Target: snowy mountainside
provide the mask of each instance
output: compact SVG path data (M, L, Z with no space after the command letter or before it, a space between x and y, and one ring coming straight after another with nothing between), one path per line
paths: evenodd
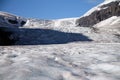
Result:
M38 19L32 19L34 18L30 19L27 19L27 23L23 26L27 27L31 28L29 27L33 28L37 28L37 25L42 26L48 26L52 25L53 21L51 20Z
M28 27L26 26L30 26L34 28L35 28L35 25L37 29L37 26L41 26L42 28L42 26L46 27L55 26L53 27L63 26L61 27L70 26L75 26L76 24L75 25L76 19L79 19L77 18L67 18L63 19L50 20L36 19L28 19L27 22L25 26Z
M16 42L19 38L19 27L21 27L25 24L26 24L27 19L19 16L16 16L16 15L5 12L0 11L0 45L11 45L15 43L16 43Z
M120 0L107 0L102 3L96 6L91 9L86 13L78 19L76 23L78 26L91 27L100 22L111 17L116 16L120 16L119 12L120 14Z
M59 26L64 26L62 27L69 26L76 26L76 24L75 23L78 18L64 18L66 19L61 19L53 20L54 22L54 26L58 27Z
M96 24L94 27L101 29L101 28L106 29L118 29L119 31L120 25L120 17L114 16L112 17L111 17Z
M16 16L16 15L5 12L0 11L0 27L4 27L8 28L6 27L10 28L8 27L13 28L17 28L22 26L26 23L27 19L22 17Z
M83 17L88 16L95 11L101 11L99 10L104 9L109 8L107 7L103 7L101 9L101 6L104 6L103 5L111 3L111 2L120 1L120 0L105 0L104 2L94 7L84 14Z

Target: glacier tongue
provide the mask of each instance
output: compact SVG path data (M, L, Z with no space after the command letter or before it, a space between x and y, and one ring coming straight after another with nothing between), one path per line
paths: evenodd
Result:
M100 42L98 43L105 42L109 43L112 42L120 42L119 37L120 36L117 36L120 34L118 28L119 27L112 27L109 29L106 28L111 26L106 26L110 23L108 22L113 22L112 24L114 24L119 25L119 21L118 19L120 18L116 17L114 17L109 19L105 22L107 23L104 23L105 21L102 22L97 24L96 26L92 27L82 27L82 26L80 27L75 24L75 23L78 18L68 18L64 19L50 20L41 20L33 19L29 19L27 23L23 28L23 32L24 31L21 35L21 39L20 40L17 44L22 44L20 43L29 44L49 44L62 43L73 42L73 41L80 42L84 42L81 40L84 40L88 42L90 42L92 39L92 42ZM103 25L104 25L106 25L103 27L99 27ZM117 33L118 35L116 35ZM113 21L114 19L114 22ZM30 34L32 35L29 35Z
M58 26L56 27L60 26L64 26L62 27L69 26L76 26L76 24L75 23L78 18L64 18L66 19L61 19L53 20L54 22L54 26Z
M37 28L38 25L40 28L40 26L43 27L41 26L48 27L52 27L50 26L56 27L60 27L60 26L64 27L69 26L76 26L76 24L75 23L78 18L66 18L64 19L49 20L45 20L41 19L42 20L36 19L28 19L28 20L25 26L27 27L28 26L32 28Z

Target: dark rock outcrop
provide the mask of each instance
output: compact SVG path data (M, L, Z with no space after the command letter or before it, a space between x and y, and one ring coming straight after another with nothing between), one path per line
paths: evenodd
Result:
M90 27L100 22L101 21L102 21L109 18L113 16L120 16L120 1L115 1L101 6L100 7L98 7L102 9L98 11L97 10L93 12L89 15L84 17L82 17L76 21L76 23L78 26L89 27Z

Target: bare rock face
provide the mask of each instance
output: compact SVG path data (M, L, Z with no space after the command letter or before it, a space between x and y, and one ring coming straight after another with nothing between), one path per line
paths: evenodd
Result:
M13 44L18 40L19 36L17 33L19 31L19 27L21 27L28 21L25 19L14 15L4 12L0 12L0 45L12 45Z
M99 7L100 9L101 10L96 10L89 15L87 16L81 17L81 18L76 21L78 22L76 22L78 26L89 27L90 27L100 22L101 21L102 21L109 18L113 16L120 16L120 1L113 1L113 2L106 4L103 5Z

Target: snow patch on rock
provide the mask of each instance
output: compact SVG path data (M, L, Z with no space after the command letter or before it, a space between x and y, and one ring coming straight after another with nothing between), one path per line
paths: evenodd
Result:
M106 9L108 7L101 8L102 5L108 4L112 2L119 1L120 1L120 0L105 0L105 1L97 6L95 6L95 7L91 9L82 16L83 17L88 16L95 11L100 11L102 9Z

